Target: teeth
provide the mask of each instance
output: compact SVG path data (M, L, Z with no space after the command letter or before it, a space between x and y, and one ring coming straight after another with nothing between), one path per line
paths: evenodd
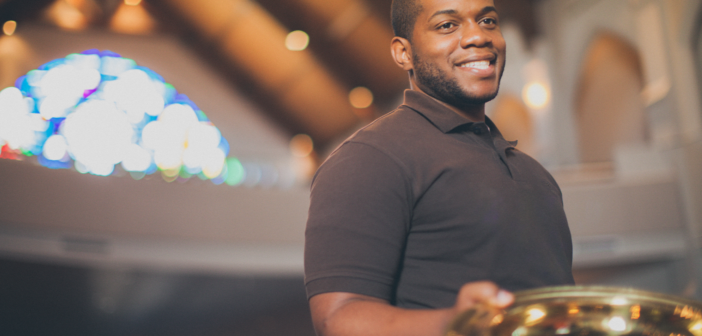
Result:
M488 61L477 61L473 62L470 62L462 64L461 67L475 68L478 69L488 69L490 65L490 62Z

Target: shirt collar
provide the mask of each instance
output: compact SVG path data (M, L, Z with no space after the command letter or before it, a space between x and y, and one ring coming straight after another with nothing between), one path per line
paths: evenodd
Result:
M448 133L457 128L468 124L472 124L472 122L466 118L459 115L443 104L422 92L414 90L405 90L404 95L404 100L403 104L414 110L422 115L444 133Z
M445 133L449 133L458 130L470 129L481 123L475 123L461 116L440 102L422 92L414 90L405 90L403 104L422 115L440 130ZM488 127L492 136L501 147L514 149L517 145L517 141L506 141L499 130L489 117L485 116L485 123Z
M445 133L451 132L459 128L468 127L475 123L461 116L442 103L420 91L412 90L405 90L404 95L404 100L403 104L421 114L440 130ZM492 134L502 138L502 136L500 132L492 121L485 115L485 123L489 128Z

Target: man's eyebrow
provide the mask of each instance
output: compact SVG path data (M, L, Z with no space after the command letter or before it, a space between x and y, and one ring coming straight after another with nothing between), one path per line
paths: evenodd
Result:
M429 17L430 21L433 17L446 14L451 15L457 14L457 10L453 9L444 9L446 10L441 10L434 13ZM493 6L487 6L483 8L482 8L478 14L479 15L483 15L488 13L493 12L497 13L497 9Z
M453 9L444 9L446 10L441 10L434 13L429 17L430 21L433 17L446 14L452 15L457 13L457 10Z
M497 13L497 9L493 6L485 6L479 13L479 15L483 15L492 12Z

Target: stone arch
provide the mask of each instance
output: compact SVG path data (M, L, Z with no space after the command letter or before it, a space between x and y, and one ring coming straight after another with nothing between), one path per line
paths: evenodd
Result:
M591 42L581 67L580 80L576 94L575 104L580 160L584 163L611 161L617 147L644 143L648 140L647 122L644 103L641 97L644 81L641 60L638 52L629 42L610 32L600 32Z
M697 15L697 19L691 35L692 35L692 47L698 82L698 86L700 89L700 96L702 96L702 8L700 8Z

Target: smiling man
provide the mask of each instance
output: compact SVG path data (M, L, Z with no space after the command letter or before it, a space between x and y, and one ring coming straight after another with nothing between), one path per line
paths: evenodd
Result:
M485 103L496 97L505 63L506 46L500 30L498 13L492 0L394 0L392 7L393 27L396 35L391 42L391 53L397 65L408 72L410 84L401 106L360 130L336 149L319 169L313 182L305 248L305 279L314 325L319 335L441 335L447 324L458 313L478 303L504 307L512 303L512 291L552 285L572 284L572 246L560 190L551 176L540 164L515 148L516 143L506 141L485 113Z

